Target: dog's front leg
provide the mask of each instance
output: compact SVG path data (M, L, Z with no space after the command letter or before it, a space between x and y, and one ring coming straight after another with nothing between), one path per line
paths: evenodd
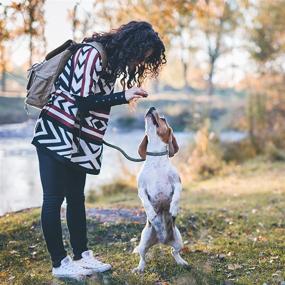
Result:
M148 197L146 188L139 188L138 193L138 195L141 200L143 205L148 219L151 221L155 218L157 214L154 209Z
M170 208L169 210L170 214L174 217L176 217L179 209L179 204L180 196L182 188L182 186L180 182L176 182L178 183L174 183L173 188L173 194L172 199L170 204Z

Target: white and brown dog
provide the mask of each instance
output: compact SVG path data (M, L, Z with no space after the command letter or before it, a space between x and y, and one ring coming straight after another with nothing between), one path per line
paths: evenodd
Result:
M188 263L181 257L179 253L183 246L182 238L178 229L175 225L175 218L178 214L180 194L182 189L180 177L176 169L171 165L169 157L172 157L179 149L171 128L168 124L165 118L160 117L155 108L151 107L145 115L145 129L146 133L139 147L138 153L141 157L146 159L137 177L138 189L138 195L141 200L146 212L147 220L146 224L141 234L141 239L139 245L134 249L133 253L139 253L140 259L138 267L134 268L132 272L143 272L146 263L145 258L146 253L150 247L157 243L169 244L172 248L172 254L177 264L182 265L188 265Z

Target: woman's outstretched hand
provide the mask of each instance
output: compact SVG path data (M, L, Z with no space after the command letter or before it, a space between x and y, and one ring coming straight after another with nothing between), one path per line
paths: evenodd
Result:
M125 91L125 97L128 102L133 99L138 98L136 99L144 98L148 96L148 93L144 90L141 88L137 87L133 87Z

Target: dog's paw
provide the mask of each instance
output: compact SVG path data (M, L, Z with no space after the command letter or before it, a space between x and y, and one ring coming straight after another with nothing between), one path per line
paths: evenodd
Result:
M170 206L169 212L172 216L176 217L178 214L179 208L176 206L172 206L171 208Z
M134 253L132 254L139 253L139 246L137 246L133 249L132 253Z
M183 259L184 258L179 258L179 260L177 260L177 264L183 266L187 267L188 266L189 266L188 262Z
M138 267L140 266L137 267L133 269L132 268L132 273L143 273L144 272L144 268L142 267Z

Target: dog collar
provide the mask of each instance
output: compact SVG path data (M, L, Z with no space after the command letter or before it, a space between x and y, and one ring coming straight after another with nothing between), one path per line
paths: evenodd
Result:
M160 156L167 155L168 154L168 150L161 152L146 152L146 155L153 156Z

